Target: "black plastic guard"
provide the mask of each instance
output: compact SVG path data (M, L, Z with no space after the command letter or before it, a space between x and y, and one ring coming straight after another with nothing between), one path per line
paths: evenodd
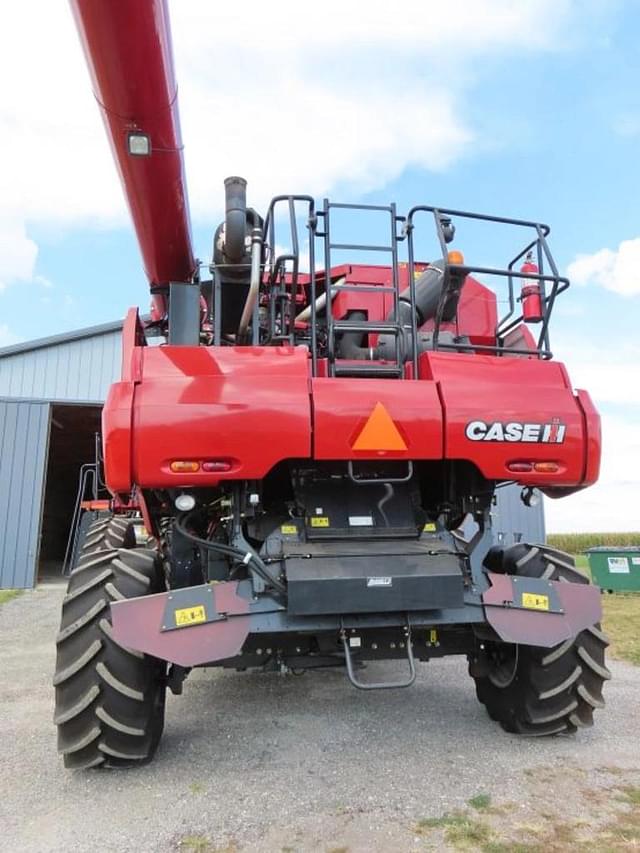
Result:
M462 556L451 552L444 543L431 541L398 542L388 541L373 542L363 549L362 542L305 543L299 556L293 554L286 557L286 572L288 584L288 612L293 615L381 613L463 607L463 589Z

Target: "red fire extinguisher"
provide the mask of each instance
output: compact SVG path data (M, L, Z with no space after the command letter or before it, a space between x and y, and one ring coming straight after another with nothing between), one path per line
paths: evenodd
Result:
M520 300L522 304L523 320L528 323L535 323L540 322L543 318L543 310L540 280L528 278L521 279L521 293ZM538 267L533 261L532 252L528 252L520 271L523 273L539 273Z

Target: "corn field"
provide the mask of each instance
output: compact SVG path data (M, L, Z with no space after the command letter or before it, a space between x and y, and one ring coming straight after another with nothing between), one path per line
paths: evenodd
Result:
M640 532L633 532L611 533L605 532L601 533L559 533L547 535L547 544L569 553L581 553L591 547L604 546L640 546Z

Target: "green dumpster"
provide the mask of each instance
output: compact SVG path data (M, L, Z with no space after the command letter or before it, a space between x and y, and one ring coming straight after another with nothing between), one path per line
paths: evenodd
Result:
M617 591L622 592L635 591L640 592L640 546L607 547L602 546L590 548L586 552L588 559L593 581L604 590L611 592Z

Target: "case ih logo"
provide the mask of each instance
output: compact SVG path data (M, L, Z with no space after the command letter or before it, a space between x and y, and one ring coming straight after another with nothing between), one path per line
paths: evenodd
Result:
M487 422L476 420L468 423L465 430L466 437L473 441L537 443L563 443L567 426L555 418L552 423L492 422Z

